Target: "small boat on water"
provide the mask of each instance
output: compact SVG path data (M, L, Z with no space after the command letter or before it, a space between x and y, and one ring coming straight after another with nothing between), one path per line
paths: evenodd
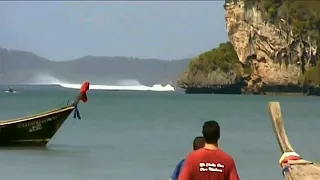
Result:
M8 87L8 90L5 90L5 93L16 93L18 92L14 90L10 87Z
M17 93L17 91L13 91L5 90L5 93Z
M15 119L0 121L0 146L44 146L48 143L71 113L74 111L74 118L81 119L79 111L77 107L79 101L87 102L87 98L86 91L89 90L89 82L85 81L81 87L80 92L76 98L71 104L67 104L66 106L26 117Z
M282 115L279 102L269 102L268 108L269 110L269 114L273 124L273 129L275 134L282 153L282 155L279 160L280 167L282 168L282 173L285 180L320 180L320 166L316 165L312 161L305 160L298 155L293 148L290 143L285 130L284 125L282 118Z

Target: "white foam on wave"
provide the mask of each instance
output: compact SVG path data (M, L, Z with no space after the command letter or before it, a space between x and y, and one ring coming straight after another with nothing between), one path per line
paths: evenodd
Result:
M90 84L90 89L97 90L115 90L146 91L175 91L174 87L172 87L169 83L165 86L159 85L161 84L156 84L150 87L150 86L141 85L140 82L134 79L127 79L125 80L121 80L116 83L120 85L98 85ZM80 89L81 85L82 84L73 84L66 81L61 80L54 77L49 74L45 73L36 73L36 75L26 84L41 85L58 85L65 88L74 89Z
M90 90L94 89L97 90L120 90L143 91L175 91L174 87L173 87L170 85L163 86L159 84L156 84L151 87L149 86L142 85L126 86L118 86L100 85L91 85L90 83ZM81 84L69 84L61 83L59 85L65 88L75 89L79 89L81 88Z

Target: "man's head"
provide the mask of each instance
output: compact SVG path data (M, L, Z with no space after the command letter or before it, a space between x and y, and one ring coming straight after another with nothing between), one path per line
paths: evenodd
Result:
M205 141L203 137L202 136L199 136L195 137L195 138L193 142L193 150L196 150L204 147L205 143Z
M211 120L213 121L208 121L204 123L202 131L203 136L206 143L211 144L216 144L218 141L220 137L220 128L219 124L215 121Z

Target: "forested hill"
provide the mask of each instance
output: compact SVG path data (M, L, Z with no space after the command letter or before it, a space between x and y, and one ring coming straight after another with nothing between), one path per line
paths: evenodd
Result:
M87 79L93 82L106 84L118 82L118 80L133 79L139 80L142 84L151 85L159 83L164 84L170 83L174 86L179 76L183 70L189 63L189 59L175 60L169 61L154 59L142 59L127 57L109 57L87 56L77 59L68 61L60 62L51 61L47 59L30 52L11 50L0 48L0 84L18 84L27 82L42 74L46 74L56 78L65 80L72 83L77 83L85 79Z

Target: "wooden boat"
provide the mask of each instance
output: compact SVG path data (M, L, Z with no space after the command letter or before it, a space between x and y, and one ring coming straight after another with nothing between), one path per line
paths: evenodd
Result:
M67 104L66 106L30 116L17 119L6 120L4 121L0 121L0 146L45 146L55 134L70 114L74 111L74 118L81 119L77 106L80 100L87 103L87 97L86 92L89 88L89 82L84 82L81 87L80 92L76 99L71 104Z
M271 118L273 125L274 132L276 136L282 155L279 161L280 166L281 166L284 179L289 180L320 180L320 167L316 165L312 162L307 160L302 159L294 150L291 145L289 141L285 130L284 125L282 118L282 115L279 102L269 102L268 108L269 110L269 114Z

